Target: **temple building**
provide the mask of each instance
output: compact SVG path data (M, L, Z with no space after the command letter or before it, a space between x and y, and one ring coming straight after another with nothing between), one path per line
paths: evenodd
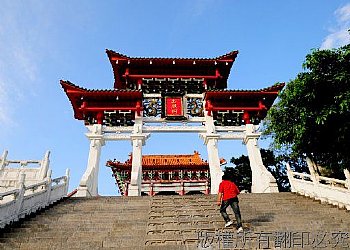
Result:
M142 155L142 173L141 194L152 196L158 194L177 194L181 195L198 193L209 194L210 190L210 178L209 163L201 158L199 152L195 151L193 155ZM115 160L113 161L108 161L106 165L111 168L121 195L128 196L128 188L130 184L132 164L132 154L130 154L129 159L123 163Z
M207 193L217 193L222 174L219 153L219 141L224 140L241 140L246 146L252 172L252 192L278 192L276 181L269 171L264 167L261 157L257 140L260 136L257 126L267 113L284 84L282 83L257 90L227 90L227 83L231 68L239 52L233 51L221 56L210 58L157 58L131 57L107 49L107 54L113 70L114 78L113 89L87 89L64 80L60 82L71 103L75 118L83 121L88 131L86 135L90 141L90 148L87 167L78 187L77 196L98 196L98 176L101 150L106 141L130 140L132 148L132 156L124 163L112 162L108 163L117 179L121 192L130 196L137 196L143 193L151 195L159 191L157 184L153 187L147 182L147 178L159 178L163 183L179 174L188 171L197 171L194 176L200 172L198 182L203 179L210 186L204 190L204 185L196 191ZM171 170L168 161L172 161L176 156L142 156L142 148L152 133L197 133L203 141L207 148L208 160L206 164L199 159L200 169L187 170L189 165L179 164L173 164ZM180 192L190 192L185 183L176 183L171 191ZM195 154L179 157L184 161L199 157ZM153 160L159 160L159 165L153 164ZM206 176L201 174L210 171ZM192 169L196 165L190 165Z

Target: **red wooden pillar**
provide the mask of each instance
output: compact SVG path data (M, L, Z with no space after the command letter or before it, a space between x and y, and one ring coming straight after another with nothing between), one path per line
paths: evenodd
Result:
M138 79L137 82L137 89L141 90L142 80L143 79Z
M248 112L246 111L244 111L243 118L243 119L245 123L246 124L250 124L251 123L250 120L250 116Z
M182 196L185 194L184 186L184 182L182 180L180 183L180 191L179 195Z
M207 83L206 79L204 79L203 84L204 89L207 90Z
M212 105L210 100L207 100L206 104L206 108L208 112L208 116L211 116L212 115L213 105Z
M150 196L154 196L155 195L154 192L154 187L152 182L151 181L150 188Z
M141 105L141 103L142 102L138 101L136 103L136 112L139 117L141 114L141 108L142 110Z
M103 112L98 112L96 118L98 124L103 124L104 115Z

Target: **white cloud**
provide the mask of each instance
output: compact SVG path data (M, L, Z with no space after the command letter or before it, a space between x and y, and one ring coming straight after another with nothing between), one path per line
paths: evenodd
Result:
M336 48L350 43L350 35L348 29L349 31L350 25L350 3L336 10L334 14L335 14L337 24L336 25L331 31L330 29L330 34L326 37L321 45L321 49L327 49Z
M192 12L191 14L196 17L199 16L200 16L206 12L206 11L210 9L213 4L215 4L216 1L212 0L198 0L191 2L192 6L191 10Z
M8 94L6 88L6 84L1 78L0 81L0 123L2 124L2 128L4 124L6 128L9 125L13 124L13 122L11 119L10 113L10 108Z
M29 24L25 22L25 18L20 18L23 14L23 8L15 3L4 2L5 8L0 9L0 95L0 123L2 124L2 128L15 125L15 112L24 96L30 96L36 93L33 86L35 86L38 79L37 58L41 56L36 48L38 46L36 42L38 36L35 30Z
M348 4L340 8L335 11L335 15L336 15L339 22L344 22L348 24L349 24L350 18L350 3L348 3Z

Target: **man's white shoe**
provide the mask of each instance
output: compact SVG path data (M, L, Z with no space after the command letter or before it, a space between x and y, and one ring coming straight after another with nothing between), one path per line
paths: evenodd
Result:
M243 228L241 227L240 226L237 230L237 233L243 232Z
M225 225L225 227L228 227L234 223L232 221L228 221Z

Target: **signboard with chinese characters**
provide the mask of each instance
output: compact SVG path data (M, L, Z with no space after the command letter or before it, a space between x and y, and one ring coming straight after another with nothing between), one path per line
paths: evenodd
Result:
M182 117L184 116L183 105L183 97L175 96L168 96L166 97L165 98L165 116L168 117Z

